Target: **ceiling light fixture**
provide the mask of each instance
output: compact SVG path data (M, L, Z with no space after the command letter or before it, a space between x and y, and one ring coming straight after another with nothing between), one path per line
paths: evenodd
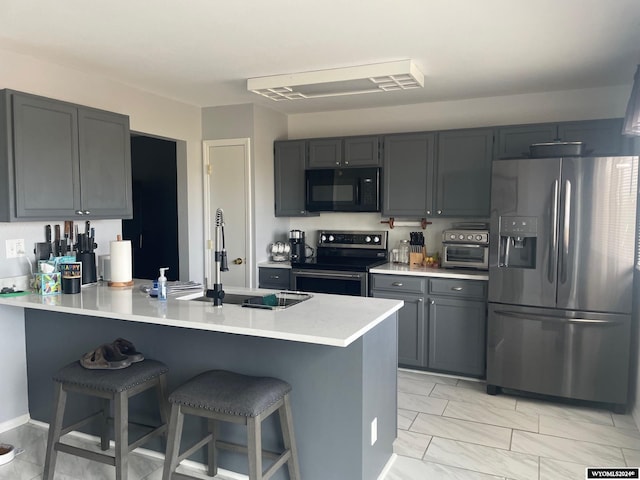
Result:
M424 87L424 76L411 60L403 60L391 62L315 71L253 78L247 79L247 90L275 101L330 97L359 94L395 91Z

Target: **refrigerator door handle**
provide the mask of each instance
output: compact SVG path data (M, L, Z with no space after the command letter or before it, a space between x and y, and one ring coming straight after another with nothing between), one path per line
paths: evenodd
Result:
M527 314L514 311L498 310L494 313L501 316L524 319L571 324L603 325L617 325L625 322L622 320L587 319L585 318L573 318L549 316L534 314Z
M564 199L564 204L563 227L562 241L561 264L561 270L560 275L561 283L566 283L567 279L567 265L569 254L571 216L571 188L572 186L570 180L565 180Z
M550 228L551 249L549 255L547 278L549 283L554 283L556 272L555 260L557 255L558 235L557 227L558 223L558 208L559 186L558 180L555 180L553 185L552 200L552 216Z

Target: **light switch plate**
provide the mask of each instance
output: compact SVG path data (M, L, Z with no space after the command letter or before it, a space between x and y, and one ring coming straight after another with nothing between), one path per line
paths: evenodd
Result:
M8 239L5 241L6 249L6 258L14 258L25 255L25 248L24 239Z

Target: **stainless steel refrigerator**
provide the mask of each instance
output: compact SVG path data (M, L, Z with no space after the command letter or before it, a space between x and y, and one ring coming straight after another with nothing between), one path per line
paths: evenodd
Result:
M567 157L498 160L493 162L492 176L488 330L487 335L487 392L495 394L501 387L547 395L609 403L620 411L627 402L632 296L636 231L638 157Z

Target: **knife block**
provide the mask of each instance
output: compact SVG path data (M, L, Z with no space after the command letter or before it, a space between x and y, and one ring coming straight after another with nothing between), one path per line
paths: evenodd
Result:
M76 253L76 260L82 263L82 284L97 283L96 260L95 253L91 252L85 252L83 253Z
M409 267L412 268L410 267L422 266L425 257L424 246L422 252L410 252L409 257Z

